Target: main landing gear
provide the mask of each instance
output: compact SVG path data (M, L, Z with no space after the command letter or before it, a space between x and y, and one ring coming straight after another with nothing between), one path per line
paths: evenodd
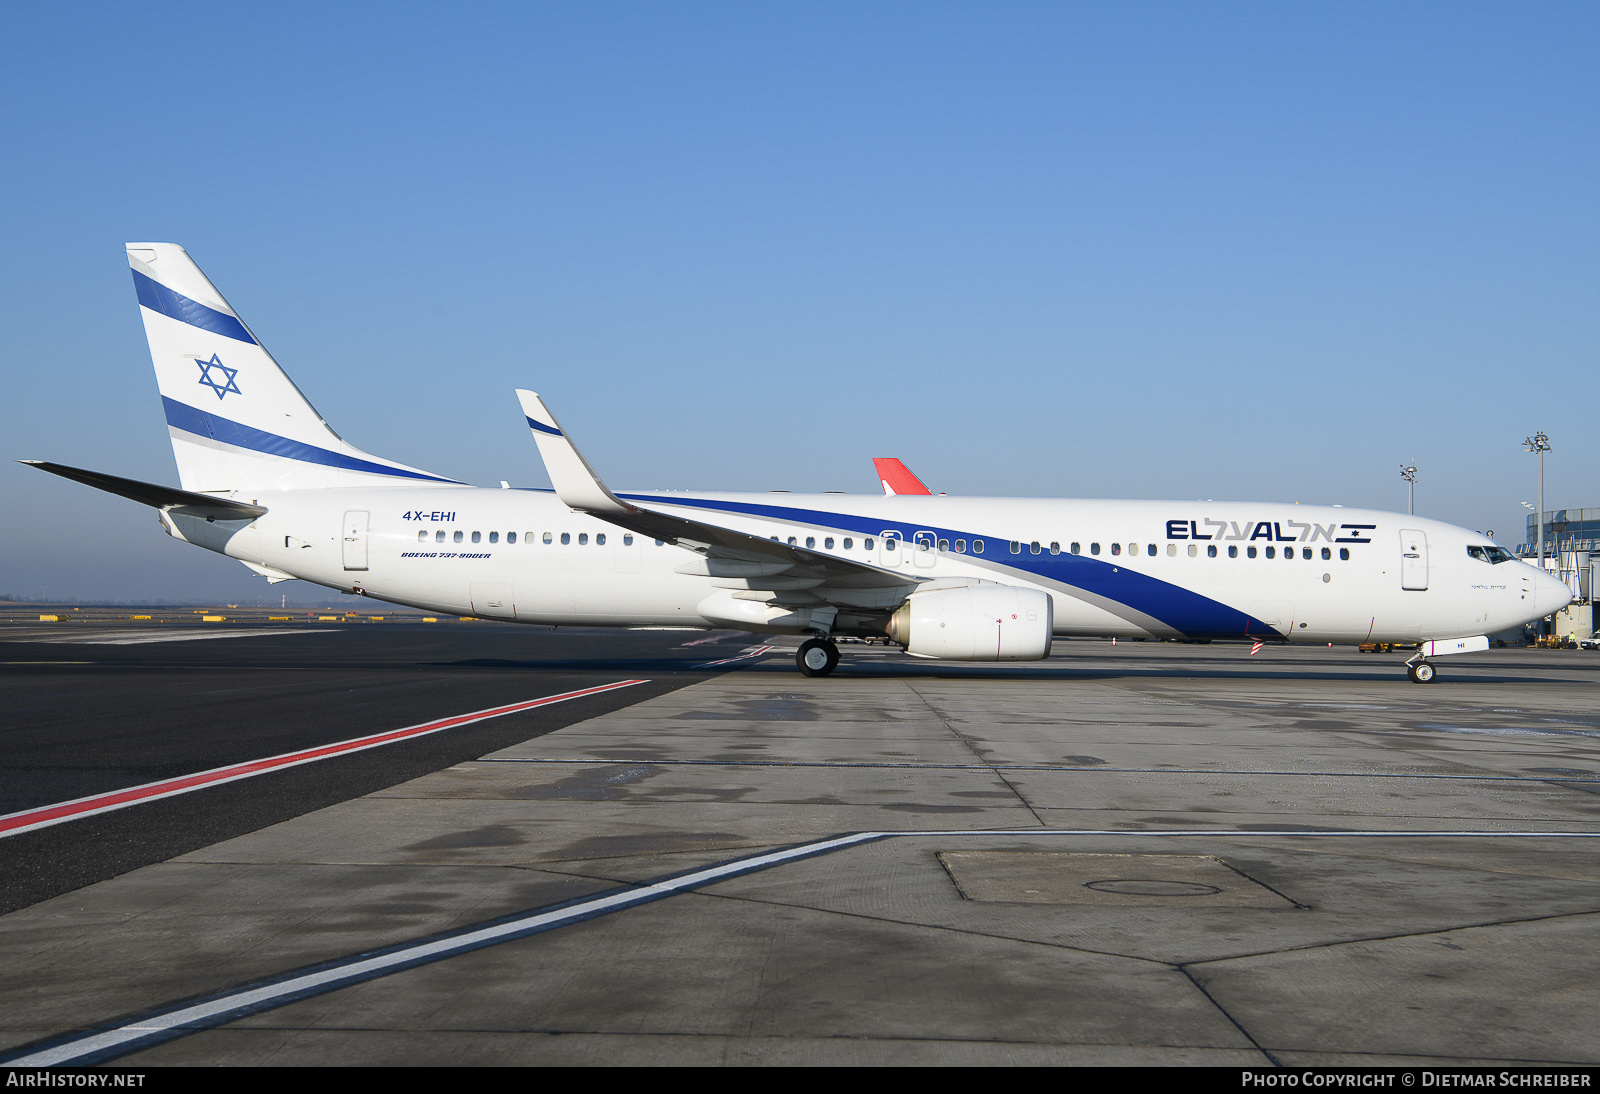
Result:
M812 638L801 645L797 652L797 666L802 674L809 677L827 676L833 672L839 662L840 656L836 643L828 639Z
M1435 680L1436 672L1434 666L1425 660L1415 660L1407 662L1407 671L1409 679L1415 683L1430 683Z

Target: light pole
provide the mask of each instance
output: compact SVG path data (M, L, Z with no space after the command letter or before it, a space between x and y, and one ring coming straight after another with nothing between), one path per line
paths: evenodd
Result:
M1414 490L1417 473L1417 468L1413 465L1402 464L1400 473L1402 478L1408 482L1408 514L1415 515Z
M1545 558L1544 535L1544 454L1552 449L1547 436L1541 431L1524 440L1525 450L1538 453L1539 460L1539 485L1537 518L1539 568L1543 571Z

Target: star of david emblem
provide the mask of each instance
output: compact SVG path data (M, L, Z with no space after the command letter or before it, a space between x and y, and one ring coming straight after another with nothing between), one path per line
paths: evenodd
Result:
M219 399L223 399L227 393L243 394L235 381L238 370L223 365L216 353L209 361L194 359L201 371L199 384L209 387L215 391ZM225 378L225 382L218 382L215 372L220 372Z

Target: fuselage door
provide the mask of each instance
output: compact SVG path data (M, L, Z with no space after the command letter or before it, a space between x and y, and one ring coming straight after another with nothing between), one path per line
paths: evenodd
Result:
M1401 530L1401 579L1402 589L1422 591L1428 589L1428 547L1425 533L1420 530Z
M914 534L910 547L912 560L917 567L928 568L933 566L936 560L935 543L935 534L928 531L919 531Z
M885 530L879 538L879 555L880 565L886 567L897 567L903 564L904 557L906 553L900 538L901 533L897 530Z
M347 511L344 515L342 546L343 568L347 571L364 571L368 569L368 533L369 511Z

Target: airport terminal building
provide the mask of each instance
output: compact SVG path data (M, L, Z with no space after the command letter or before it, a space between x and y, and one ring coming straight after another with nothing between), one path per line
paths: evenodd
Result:
M1600 554L1600 508L1575 508L1546 511L1543 532L1545 568L1561 577L1573 591L1575 601L1554 618L1554 633L1586 637L1594 632L1593 594L1595 587L1597 558ZM1524 560L1537 565L1540 538L1537 514L1530 513L1527 521L1525 542L1517 546L1516 554Z

